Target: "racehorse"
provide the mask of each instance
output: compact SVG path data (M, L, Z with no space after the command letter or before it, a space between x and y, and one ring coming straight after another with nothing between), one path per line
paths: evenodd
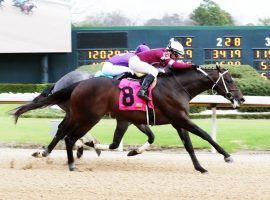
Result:
M199 163L195 155L193 147L189 137L188 131L196 135L209 142L219 153L223 155L226 162L232 162L231 156L220 146L203 130L192 122L189 117L189 101L197 95L209 89L215 90L221 95L228 99L235 107L243 103L244 99L242 94L237 87L228 71L217 66L215 69L204 69L200 68L197 70L189 69L174 71L169 75L159 77L156 85L153 91L153 101L155 105L156 125L170 124L175 128L191 158L195 169L202 173L207 172ZM89 131L105 114L109 114L115 118L140 124L145 124L147 120L145 114L139 111L120 111L118 105L118 101L120 90L118 87L119 81L106 78L95 78L86 80L79 83L79 85L73 85L57 92L47 97L40 102L39 105L35 105L34 109L55 104L64 100L70 98L70 110L71 112L70 119L63 124L64 129L67 133L65 139L69 168L71 171L76 170L73 155L72 148L76 141ZM16 120L23 112L23 111L18 110L13 114ZM132 92L130 95L134 95Z
M55 84L41 92L42 93L32 100L34 101L20 107L22 109L26 109L39 102L46 97L54 93L75 83L94 77L94 74L89 73L84 71L72 71L67 74L59 79ZM50 143L42 153L36 152L31 155L37 157L41 154L43 157L47 157L51 152L60 140L66 136L66 132L62 131L62 124L70 118L69 99L64 101L57 104L66 114L64 118L58 127L56 134L53 139ZM118 148L119 145L124 135L128 128L131 123L126 121L118 120L117 118L117 124L114 135L113 142L107 148L112 150ZM148 125L140 124L134 124L136 127L148 136L148 141L151 145L154 141L154 135ZM95 148L95 138L91 141L87 141L85 144L89 146L94 147L99 156L101 152L100 149ZM81 157L83 153L83 146L79 146L77 152L77 157ZM136 154L131 154L134 155Z

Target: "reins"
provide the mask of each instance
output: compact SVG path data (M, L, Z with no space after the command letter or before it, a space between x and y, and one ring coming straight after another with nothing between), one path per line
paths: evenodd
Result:
M219 70L219 79L218 77L217 81L213 80L208 74L209 73L205 72L202 68L197 68L198 72L199 71L207 77L213 83L212 90L212 94L215 95L217 94L214 92L214 88L217 87L222 91L225 93L225 98L227 98L229 100L233 100L233 96L231 92L233 90L228 90L228 88L224 79L224 75L229 71L227 70L222 73ZM172 73L173 75L173 77L177 84L183 88L183 89L188 95L192 100L193 97L181 83L176 78L174 73ZM221 80L222 81L224 88L224 90L219 84L218 86L218 82Z
M176 78L174 73L172 73L173 75L173 77L177 84L181 86L191 99L194 97L191 95L190 94L186 89L181 83L182 82L179 82Z

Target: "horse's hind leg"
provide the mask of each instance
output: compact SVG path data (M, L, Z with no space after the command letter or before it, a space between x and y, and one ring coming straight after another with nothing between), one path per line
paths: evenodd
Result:
M63 126L65 122L66 124L68 119L69 119L69 115L66 115L65 117L58 126L57 132L56 133L54 137L50 143L41 154L43 157L47 157L55 147L59 141L63 139L64 138L66 134L66 130L63 130ZM40 157L40 152L36 152L31 155L35 157Z
M79 138L83 136L83 135L78 134L83 132L75 126L76 128L72 129L75 131L70 132L67 137L65 137L66 150L67 154L69 170L71 171L75 171L76 170L75 165L73 154L73 147L75 143Z
M77 140L85 135L99 120L100 119L93 119L87 124L79 126L74 124L73 123L71 131L68 133L65 139L68 162L69 170L72 171L76 170L73 153L73 147ZM91 118L90 116L89 118Z
M155 137L153 133L149 127L149 126L142 124L134 124L136 127L146 135L147 135L148 139L148 141L142 146L129 152L128 155L128 156L132 156L143 153L146 149L147 150L154 141Z
M100 142L92 136L90 138L90 136L86 134L87 135L84 135L81 139L83 144L82 144L81 146L78 146L77 153L77 158L81 158L81 157L83 154L84 149L83 145L84 143L84 145L94 148L94 149L98 156L100 156L101 152L101 150L96 148L95 147L94 145Z
M113 150L119 147L119 145L124 135L127 130L129 125L130 125L130 122L118 120L117 118L117 124L116 128L114 132L113 141L110 145L107 145L95 143L95 141L93 141L86 143L85 144L96 149L108 150L109 149Z
M177 131L179 136L183 143L185 148L189 154L193 163L194 167L196 170L202 172L200 173L205 173L208 171L202 167L196 157L193 146L192 145L189 135L189 133L185 130L181 128L176 128Z
M130 122L118 120L117 118L117 124L114 134L113 138L113 142L109 145L109 149L113 149L111 150L118 148L121 141L128 128L130 124Z
M148 143L151 144L154 142L155 136L153 132L151 130L148 125L142 124L134 124L137 128L145 134L148 138Z
M43 158L44 157L47 157L55 147L59 141L63 139L66 135L67 130L65 130L65 128L64 124L69 122L70 116L69 117L68 113L58 126L57 132L56 133L53 139L48 146L42 153Z

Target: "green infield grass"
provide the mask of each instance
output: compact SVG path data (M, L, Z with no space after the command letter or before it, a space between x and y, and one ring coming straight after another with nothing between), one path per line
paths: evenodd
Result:
M217 119L217 142L226 150L230 152L241 150L270 150L270 120L260 119L253 120L235 119ZM15 105L0 105L0 143L17 144L23 144L46 145L50 142L51 138L50 133L50 124L52 119L44 118L20 118L16 126L12 117L7 114L8 110L12 109ZM178 136L176 131L169 125L164 125L160 126L156 126L150 127L155 134L156 138L153 146L157 148L173 148L184 147ZM113 133L116 123L114 119L104 119L91 130L91 134L103 143L109 143L112 141ZM142 145L148 138L138 130L135 126L131 125L124 137L124 145ZM211 133L211 119L194 119L193 121L203 129L209 133ZM191 138L193 143L194 148L210 148L209 144L198 137L191 134Z

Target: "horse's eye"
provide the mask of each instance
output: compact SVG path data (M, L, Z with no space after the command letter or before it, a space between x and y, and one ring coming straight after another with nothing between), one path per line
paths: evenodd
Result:
M234 82L233 79L227 79L226 82L230 84L232 84Z

